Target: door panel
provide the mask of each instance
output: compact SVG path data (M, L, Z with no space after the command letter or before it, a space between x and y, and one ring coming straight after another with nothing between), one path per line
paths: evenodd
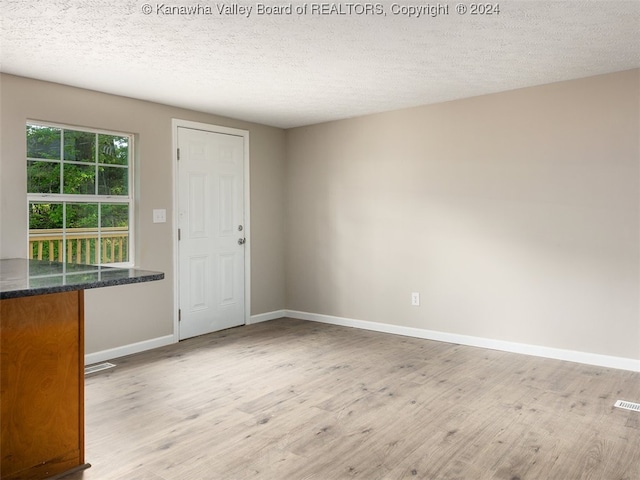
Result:
M179 244L179 307L181 312L180 339L186 338L244 324L244 245L237 242L244 237L244 137L178 127L178 146L180 150L180 159L178 165L178 219L181 236Z

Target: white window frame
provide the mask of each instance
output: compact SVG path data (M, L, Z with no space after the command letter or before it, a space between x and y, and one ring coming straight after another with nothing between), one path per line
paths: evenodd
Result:
M115 131L72 125L55 123L36 120L27 120L25 124L25 142L26 140L26 126L31 125L86 132L90 133L125 137L129 138L128 155L128 192L127 196L119 195L101 195L69 194L33 193L27 192L27 207L31 202L44 203L87 203L98 204L100 209L102 204L125 204L129 205L128 242L128 262L104 263L100 262L94 265L126 268L135 266L135 216L134 167L135 135L131 133ZM64 146L64 136L61 134L61 160L48 160L54 163L88 164L86 162L64 162L63 158ZM63 218L62 241L65 246L67 233L66 218ZM49 161L46 159L28 157L25 151L25 162L32 161ZM61 168L61 192L64 182L64 168ZM67 248L63 248L63 263L66 263ZM27 208L27 225L29 225L30 208ZM99 221L97 228L99 235L102 228ZM29 227L27 233L27 244L29 248ZM97 258L102 258L99 251ZM97 248L101 248L100 241ZM97 169L99 164L95 164Z

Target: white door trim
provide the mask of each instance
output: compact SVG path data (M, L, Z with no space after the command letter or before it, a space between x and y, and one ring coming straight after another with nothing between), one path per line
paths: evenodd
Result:
M173 213L172 218L173 238L174 292L173 337L175 342L179 342L179 321L178 317L179 299L179 286L178 217L178 163L177 157L178 141L178 127L186 128L215 133L228 134L243 137L244 145L244 234L246 240L246 244L244 260L244 286L245 292L244 321L245 325L251 323L251 254L250 201L250 163L249 140L249 131L227 127L173 118L172 123L172 135Z

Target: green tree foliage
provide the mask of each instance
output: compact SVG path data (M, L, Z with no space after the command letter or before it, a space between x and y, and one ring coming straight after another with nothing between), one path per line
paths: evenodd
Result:
M57 229L63 227L63 205L60 203L35 203L30 203L29 220L29 229Z

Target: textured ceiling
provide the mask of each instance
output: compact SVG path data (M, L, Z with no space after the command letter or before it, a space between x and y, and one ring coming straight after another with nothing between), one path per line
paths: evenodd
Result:
M502 1L499 14L485 15L457 14L455 1L439 3L448 7L448 15L409 17L393 9L430 5L425 2L408 0L374 3L327 3L326 12L318 12L320 3L285 0L218 2L207 0L76 0L0 0L2 23L0 42L0 70L4 72L198 110L285 128L391 110L640 67L640 0ZM292 5L292 14L258 14L259 5ZM219 13L219 7L251 7L250 14ZM167 14L167 9L179 6L195 8L197 14ZM382 14L360 14L368 5ZM296 7L308 9L305 14L296 14Z

